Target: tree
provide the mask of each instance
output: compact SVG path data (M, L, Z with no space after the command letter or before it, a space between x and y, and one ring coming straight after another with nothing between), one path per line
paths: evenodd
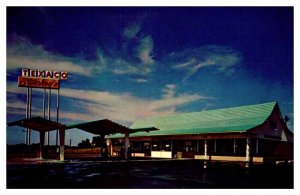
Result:
M94 138L93 136L93 141L92 141L95 146L98 147L106 147L106 138L105 140L104 136L95 136Z
M284 119L284 120L286 123L291 119L287 116L285 116Z
M93 145L91 145L91 141L87 138L86 140L82 140L82 142L78 144L78 147L81 148L89 148Z

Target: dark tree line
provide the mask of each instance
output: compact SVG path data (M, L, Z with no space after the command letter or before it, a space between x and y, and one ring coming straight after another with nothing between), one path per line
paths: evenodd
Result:
M101 147L105 147L106 145L106 141L104 137L100 136L96 136L92 138L92 141L87 138L86 140L82 140L82 142L78 144L78 147L81 148L86 148Z

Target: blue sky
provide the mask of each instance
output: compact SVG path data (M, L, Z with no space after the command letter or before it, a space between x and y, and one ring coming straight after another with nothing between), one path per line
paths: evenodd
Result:
M17 88L17 78L21 73L21 68L69 71L69 79L61 83L61 105L60 122L67 124L107 118L127 126L131 125L135 120L148 117L239 106L274 101L278 101L283 115L290 116L289 128L293 131L293 100L293 45L293 7L113 7L21 7L17 8L7 7L7 118L8 122L25 117L26 88ZM24 143L24 129L10 126L7 130L7 144ZM33 89L33 115L42 116L42 90ZM69 130L66 136L66 140L72 139L74 145L86 138L90 138L94 135L78 130ZM55 96L53 96L52 120L55 120ZM38 133L32 133L32 142L39 142ZM54 144L54 134L50 138Z

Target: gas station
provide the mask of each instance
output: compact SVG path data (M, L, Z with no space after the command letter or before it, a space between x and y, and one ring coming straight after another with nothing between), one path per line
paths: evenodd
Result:
M27 87L26 118L6 124L9 126L19 126L26 129L25 143L30 146L30 130L38 131L40 137L39 158L43 160L43 150L46 134L49 146L49 131L56 131L56 147L59 139L59 159L64 162L65 131L76 128L99 136L103 140L109 138L111 145L111 155L113 151L112 143L119 141L124 148L124 158L128 160L130 147L133 151L133 156L138 157L165 158L185 158L205 160L213 160L246 162L246 166L253 162L260 163L270 161L287 161L293 159L293 133L288 129L284 120L277 102L273 102L229 108L198 112L177 114L177 115L147 118L135 121L131 127L124 126L108 119L104 119L68 125L59 122L59 99L60 81L67 80L68 73L55 71L45 71L22 69L22 75L18 79L18 87ZM32 97L32 88L40 88L44 89L43 100L43 117L31 117ZM51 120L50 112L51 94L51 90L57 90L56 121ZM48 90L48 118L46 118L45 111L46 100L45 95L45 90Z
M43 160L43 146L44 148L46 133L49 145L49 131L56 131L56 145L58 145L58 138L59 140L59 160L64 161L65 132L68 130L76 128L97 135L103 138L107 135L111 135L117 133L124 134L125 146L125 159L128 159L129 137L130 134L142 131L147 132L159 129L152 127L132 129L107 119L105 119L87 122L77 124L67 125L59 123L59 99L60 81L66 81L69 73L65 72L42 70L22 69L22 76L18 76L18 87L27 87L26 112L26 118L12 122L7 123L7 127L14 126L18 126L26 128L25 143L26 145L30 145L30 134L31 130L39 132L40 141L39 158ZM40 88L44 90L43 97L43 117L31 117L32 99L32 88ZM57 90L56 121L51 120L51 90ZM46 112L45 108L46 104L46 89L48 92L48 118L46 118Z

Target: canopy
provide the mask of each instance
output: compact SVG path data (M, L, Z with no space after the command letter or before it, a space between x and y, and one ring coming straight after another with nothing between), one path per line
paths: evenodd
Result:
M60 129L66 129L66 126L62 124L49 120L39 117L35 117L31 118L27 118L20 120L8 123L6 124L9 126L19 126L33 130L41 132L45 132Z
M41 132L45 132L53 130L62 129L66 130L69 129L76 128L98 135L108 135L112 134L121 133L123 134L128 133L128 134L137 132L141 131L145 131L150 132L148 131L158 130L158 129L154 127L135 129L134 130L114 122L107 119L100 120L82 123L70 125L65 125L49 120L39 117L34 117L32 118L27 118L20 120L8 123L6 124L9 126L19 126Z
M67 126L66 129L77 128L94 134L99 135L106 135L120 133L124 134L127 133L134 133L140 131L147 131L158 130L158 129L153 127L147 128L135 129L133 130L129 128L107 119L102 119L104 120L100 120L82 123L70 125Z
M67 129L77 128L91 133L101 135L105 135L117 133L126 133L130 131L130 129L117 123L111 121L107 119L102 119L104 120L100 120L82 123L70 125L67 126Z

